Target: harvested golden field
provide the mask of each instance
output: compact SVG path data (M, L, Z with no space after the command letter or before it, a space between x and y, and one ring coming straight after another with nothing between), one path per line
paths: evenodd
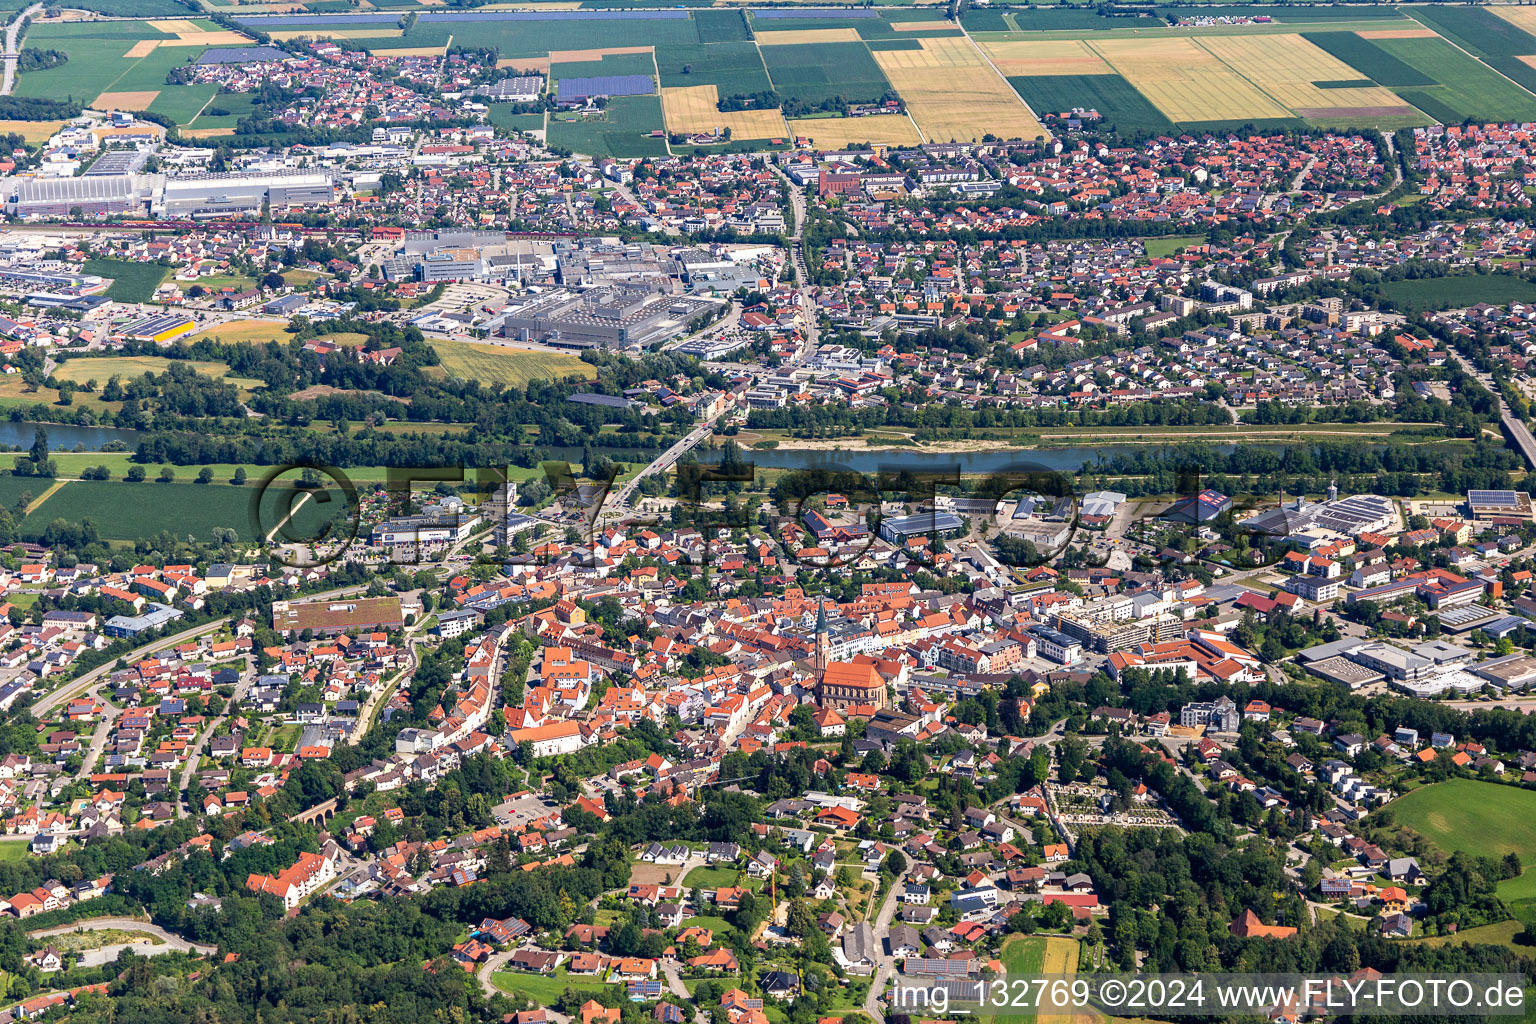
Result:
M149 26L167 34L176 35L187 33L196 33L202 31L198 26L188 19L169 19L167 20L151 20L147 22Z
M1005 77L1026 76L1056 76L1114 74L1113 69L1082 40L1064 39L1018 40L978 43Z
M669 131L694 134L729 128L734 139L770 139L787 137L788 129L779 109L748 110L725 112L717 110L718 97L717 86L712 85L662 88L662 100L666 124Z
M1290 112L1189 37L1125 38L1095 40L1089 45L1169 119L1176 122L1222 121L1290 117ZM1350 77L1359 77L1352 70Z
M535 70L548 73L550 61L548 55L538 56L512 58L499 58L496 63L497 69L510 68L529 70Z
M850 27L836 27L832 28L771 31L756 31L755 35L759 45L781 45L811 43L849 42L861 42L860 37L855 29Z
M872 50L875 60L907 105L909 114L929 140L939 142L979 139L989 133L1000 137L1030 139L1050 135L1026 105L967 37L923 38L921 50Z
M1517 6L1489 6L1488 10L1525 31L1536 34L1536 8Z
M1392 92L1379 86L1322 89L1312 83L1320 81L1342 82L1360 80L1360 73L1298 34L1212 36L1199 39L1199 44L1231 67L1240 68L1244 76L1276 101L1299 113L1306 111L1309 116L1328 116L1326 110L1344 108L1394 108L1397 113L1410 116L1415 111Z
M144 39L136 42L124 55L124 59L136 59L146 56L155 50L162 41L157 39Z
M18 133L28 142L39 142L44 141L57 131L65 122L61 120L47 121L30 121L0 120L0 133Z
M787 123L795 136L809 138L817 149L841 149L861 142L891 146L913 146L921 144L922 138L911 118L904 114L891 114L851 118L844 117L792 120Z
M653 49L652 45L640 46L611 47L574 50L549 51L548 60L551 64L597 61L608 55L651 53ZM530 58L514 58L515 65Z
M181 135L191 138L214 138L235 135L235 129L231 127L217 127L215 128L180 129Z
M1384 29L1362 30L1355 32L1360 38L1368 39L1434 38L1438 34L1431 29L1425 28L1417 29ZM1502 15L1506 8L1491 7L1491 11ZM1522 8L1507 8L1511 11L1518 11Z
M149 91L105 92L97 96L91 105L93 109L106 111L114 109L140 111L146 110L158 95L158 89Z

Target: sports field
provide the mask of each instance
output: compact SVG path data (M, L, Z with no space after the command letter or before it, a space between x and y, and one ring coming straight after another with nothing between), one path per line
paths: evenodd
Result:
M910 115L929 140L941 142L980 139L989 133L1001 137L1031 139L1049 134L1013 90L968 38L923 38L921 50L875 50L875 59L897 92L905 99Z
M730 129L733 139L780 139L787 136L788 129L781 113L776 109L721 112L717 107L719 96L715 84L663 89L662 99L668 131L699 134Z
M1231 121L1290 117L1290 112L1190 37L1095 39L1090 46L1168 118L1176 122Z
M862 143L868 143L892 146L912 146L920 144L922 139L912 120L905 113L851 118L824 118L793 120L788 122L789 129L796 137L809 138L817 149L839 149Z
M499 346L452 342L432 342L444 370L455 377L487 385L506 384L521 386L533 379L555 380L569 376L591 374L592 367L575 356Z

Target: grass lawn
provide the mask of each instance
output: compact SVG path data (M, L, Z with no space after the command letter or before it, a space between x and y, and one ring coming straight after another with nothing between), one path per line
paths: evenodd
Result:
M1187 236L1169 236L1151 237L1143 239L1144 247L1149 258L1161 258L1170 256L1179 249L1192 245L1202 244L1206 240L1204 236L1189 235Z
M1442 946L1457 943L1498 945L1508 947L1523 955L1529 955L1529 948L1515 943L1514 938L1523 931L1525 926L1518 920L1511 919L1503 922L1463 930L1453 935L1443 935L1416 939L1398 940L1430 946Z
M715 945L722 945L721 939L727 934L733 932L734 928L722 917L711 915L686 918L682 927L698 927L710 929L715 933L716 940Z
M1393 802L1392 811L1396 822L1413 828L1447 852L1461 850L1475 856L1498 858L1510 852L1519 853L1523 860L1536 864L1536 793L1508 786L1466 779L1451 779L1444 782L1422 787Z
M493 972L492 981L497 987L510 994L521 992L541 1006L553 1006L567 988L585 992L599 992L610 986L594 978L584 977L568 977L563 966L553 974L546 976L512 972Z
M1521 876L1500 882L1497 887L1497 891L1500 898L1507 902L1536 899L1536 866L1530 866L1525 868Z
M107 297L126 302L144 302L152 298L155 291L171 272L171 268L151 263L140 263L114 259L95 258L84 261L80 272L113 279L112 283L105 293Z
M432 345L447 373L460 379L476 381L484 385L498 384L521 386L534 379L554 380L573 375L590 375L592 366L573 355L478 344L434 341Z
M72 381L78 384L94 379L101 386L114 374L125 380L139 377L146 373L158 375L164 373L172 362L180 362L207 376L220 379L229 373L229 366L222 361L178 360L153 356L109 356L66 359L61 362L53 375L59 379Z
M684 878L683 885L687 887L718 888L735 886L740 872L733 868L700 866L692 869Z
M7 840L0 843L0 862L24 860L29 854L29 838L19 840Z

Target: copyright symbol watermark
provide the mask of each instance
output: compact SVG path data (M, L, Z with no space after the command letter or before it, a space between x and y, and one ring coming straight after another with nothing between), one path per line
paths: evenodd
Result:
M361 504L356 486L340 469L312 461L273 466L259 481L247 505L251 534L267 550L272 561L291 568L309 568L329 564L341 558L357 537L361 524Z

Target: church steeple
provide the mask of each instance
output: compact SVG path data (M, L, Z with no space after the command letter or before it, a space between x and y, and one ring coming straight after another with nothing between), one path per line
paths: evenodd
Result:
M825 608L825 601L822 597L818 602L818 611L815 629L814 669L817 683L821 682L825 674L828 660L829 636L829 631Z

